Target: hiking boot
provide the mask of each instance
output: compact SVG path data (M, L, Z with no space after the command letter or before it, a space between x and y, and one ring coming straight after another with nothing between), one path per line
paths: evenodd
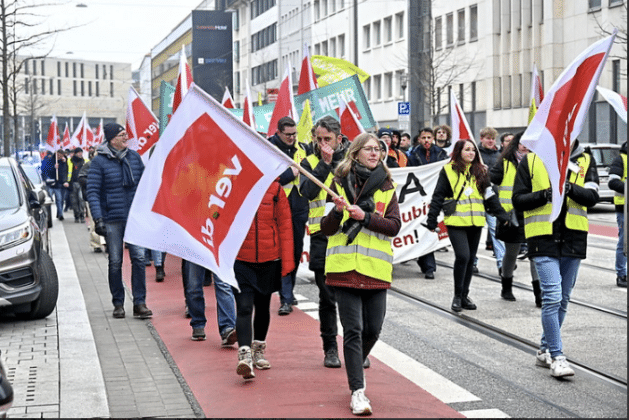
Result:
M125 311L123 306L121 305L116 305L113 311L113 318L125 318Z
M228 328L222 333L221 334L221 344L223 347L227 347L231 346L235 343L236 343L238 338L237 335L236 330L233 328Z
M164 269L163 266L155 266L156 272L156 282L163 282L165 275Z
M545 351L539 350L537 351L535 364L538 366L542 367L549 368L551 367L552 359L549 351L546 349Z
M255 367L261 370L268 369L271 367L270 363L265 359L264 354L266 347L266 342L262 341L254 340L251 347L253 363Z
M244 379L248 379L255 378L255 374L253 370L252 354L249 346L241 346L238 351L238 355L237 374L242 376Z
M572 369L567 361L565 356L558 356L553 359L550 367L551 371L551 376L556 377L562 377L573 376L575 373L573 369Z
M327 350L325 353L324 362L324 366L328 368L340 368L341 366L341 362L338 356L338 350L334 348L334 349Z
M286 303L285 303L281 305L278 311L278 315L280 315L281 316L290 314L293 310L290 304Z
M193 328L193 330L191 338L192 341L202 341L206 340L206 335L204 329L205 328Z
M153 314L151 310L145 305L147 304L141 304L137 305L133 305L133 316L141 319L145 319L150 318Z
M366 397L364 391L364 387L353 392L351 398L351 402L350 407L354 415L368 415L372 414L372 409L370 404L370 400Z

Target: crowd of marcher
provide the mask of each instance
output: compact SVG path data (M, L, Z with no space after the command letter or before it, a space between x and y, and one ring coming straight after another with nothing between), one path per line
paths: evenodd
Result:
M255 377L254 369L265 370L272 366L265 356L267 334L271 320L270 305L272 293L280 293L279 316L289 315L298 303L293 293L306 232L310 236L309 265L319 291L319 322L325 368L340 368L337 316L343 327L343 355L351 396L350 408L355 415L371 414L372 408L366 395L364 369L370 366L368 355L379 338L386 311L386 294L391 285L393 254L391 240L400 232L401 222L395 187L389 168L417 166L448 160L442 168L432 197L426 223L427 230L436 231L442 211L455 256L453 275L454 287L451 309L456 312L478 308L469 295L473 273L478 272L476 255L484 226L488 228L486 249L493 250L501 283L501 298L515 302L512 286L518 256L528 255L536 306L541 307L542 335L535 364L549 368L553 377L575 375L563 354L560 331L581 260L585 258L588 232L587 210L598 201L598 176L593 158L575 140L560 216L550 223L552 193L548 174L541 159L521 144L521 134L504 133L497 147L498 132L490 126L481 129L479 145L467 138L453 143L449 126L423 127L415 137L387 127L349 139L343 135L338 120L324 116L313 125L311 145L297 142L297 124L289 117L280 118L275 135L267 139L295 162L267 189L234 265L238 291L202 266L182 260L183 290L194 341L206 340L204 287L213 281L217 305L218 332L223 346L238 345L237 374L248 380ZM126 129L116 123L104 126L105 141L84 160L81 149L47 156L42 165L42 173L57 202L57 218L61 221L68 194L77 224L90 220L90 245L97 253L105 247L109 255L108 276L115 318L125 318L122 276L123 238L128 215L144 166L138 153L128 148ZM146 304L146 268L153 259L157 282L164 281L164 253L127 244L132 269L131 279L134 316L143 319L153 316ZM622 254L624 190L627 174L626 142L610 171L609 187L614 190L620 241L616 255L617 285L626 288L626 257ZM434 279L437 267L434 252L418 258L417 264L426 279ZM298 165L318 182L299 172Z

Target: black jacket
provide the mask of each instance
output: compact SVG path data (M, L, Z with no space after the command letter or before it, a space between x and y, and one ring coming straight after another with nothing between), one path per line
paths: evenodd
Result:
M47 185L52 188L59 188L63 187L63 184L67 182L68 176L68 166L67 159L59 159L57 162L54 155L53 154L50 164L42 165L43 177ZM58 163L58 169L54 167L56 163Z
M305 221L307 219L308 209L308 200L300 194L298 188L293 188L288 196L289 204L293 219L301 219ZM276 134L268 139L270 142L292 159L293 159L297 149L295 145L289 146L281 140L277 134ZM291 168L290 167L279 176L279 183L283 186L295 180L295 177Z
M609 188L616 192L620 193L624 195L625 191L625 183L621 180L626 170L623 166L622 156L617 156L614 160L611 165L609 171L610 178L608 184ZM626 142L621 146L620 153L626 155L627 153L627 144ZM624 205L616 205L615 212L624 212Z
M498 159L500 155L500 151L496 149L488 149L479 144L478 149L481 156L484 164L487 165L489 171L493 167Z
M448 158L447 152L443 149L433 144L429 149L430 154L428 161L426 158L426 150L423 145L420 144L413 149L409 155L409 162L408 166L418 166L439 161L444 160Z
M573 184L569 192L564 198L561 213L553 223L552 235L535 236L527 240L529 256L545 256L557 258L566 257L585 259L587 248L587 232L568 229L565 225L565 220L567 209L567 197L588 208L594 206L598 200L598 190L579 186ZM535 154L528 154L521 161L517 171L513 192L513 206L520 211L532 210L546 204L547 202L544 191L532 192L531 175L529 169L528 159L532 158L539 159ZM595 160L592 158L585 176L585 183L599 183ZM574 163L583 153L583 148L577 145L570 158Z

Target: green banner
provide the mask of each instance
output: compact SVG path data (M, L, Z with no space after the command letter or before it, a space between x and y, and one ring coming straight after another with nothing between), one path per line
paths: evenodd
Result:
M176 88L164 81L161 81L160 90L160 102L159 113L160 133L160 137L166 127L172 115L172 111L173 101Z

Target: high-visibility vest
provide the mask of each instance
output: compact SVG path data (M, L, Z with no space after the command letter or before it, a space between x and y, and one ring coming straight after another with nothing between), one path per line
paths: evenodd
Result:
M314 199L309 201L308 227L308 231L310 235L314 234L320 231L320 223L324 216L326 203L327 193L322 187L318 194ZM312 169L314 169L320 160L316 155L312 154L306 157L306 159ZM324 183L328 187L330 186L334 178L332 170L328 175Z
M300 174L298 174L294 180L282 186L287 197L289 196L293 188L298 188L300 180ZM300 147L298 143L296 143L296 151L292 159L299 165L304 158L306 158L306 154L304 150Z
M459 174L454 170L452 161L444 166L453 193L453 197L448 197L445 199L454 199L459 196L455 212L452 215L443 217L445 226L461 226L459 227L472 226L483 227L485 224L485 208L483 202L483 196L478 190L476 179L473 175L469 174L469 167L465 174ZM460 191L464 188L469 191L467 187L471 187L471 193L468 197L465 193Z
M623 185L626 181L627 177L627 155L623 153L620 154L623 164L623 174L621 180L623 183ZM625 197L624 193L616 192L615 191L614 199L614 201L613 199L615 205L624 205L625 203Z
M348 237L340 229L336 234L328 238L325 265L325 274L355 271L367 276L390 283L392 279L393 250L391 244L391 238L383 234L374 232L363 226L352 243L347 243ZM376 205L376 211L384 215L395 192L395 185L391 189L384 191L379 190L374 193L373 198ZM337 183L338 193L349 202L347 195L342 187ZM344 209L341 225L349 218L349 213Z
M552 234L552 222L549 220L552 212L552 204L549 202L544 205L535 209L524 211L525 235L527 239L533 237ZM532 192L545 190L551 187L548 173L542 160L535 154L529 152L528 159L529 171L531 176ZM588 232L589 227L587 216L587 208L577 203L570 198L567 198L567 210L565 220L565 224L568 229ZM568 181L582 187L585 185L585 176L589 166L591 158L589 154L584 154L576 160L580 169L578 173L570 172Z
M517 170L516 165L512 162L504 158L503 163L503 179L501 184L499 187L499 199L500 203L506 212L512 211L513 207L512 200L513 188L515 180Z

